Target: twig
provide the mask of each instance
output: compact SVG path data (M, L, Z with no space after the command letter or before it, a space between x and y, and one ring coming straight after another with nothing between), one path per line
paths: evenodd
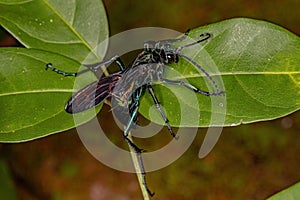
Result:
M146 175L144 173L143 175L144 171L145 170L140 168L143 167L139 162L139 160L138 156L142 156L137 153L136 152L132 146L128 145L131 153L131 155L133 162L135 170L139 183L142 192L143 198L145 200L150 200L149 195L147 189L145 185L145 178L142 176ZM132 142L131 132L129 131L128 136L128 140L129 138Z

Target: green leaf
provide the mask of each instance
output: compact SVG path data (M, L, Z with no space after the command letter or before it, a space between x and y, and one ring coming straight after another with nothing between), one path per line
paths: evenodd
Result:
M267 199L270 200L296 200L300 199L300 183L298 183L294 185L276 194L269 198Z
M102 59L106 51L107 43L102 46L100 50L95 49L99 43L108 37L108 27L106 15L103 4L100 0L84 0L70 1L50 0L49 1L39 0L30 1L24 0L0 0L0 24L6 29L26 47L41 49L58 53L74 59L80 62L84 61L87 63ZM89 55L92 51L94 54ZM86 57L90 56L88 60Z
M23 44L28 47L37 49L9 48L1 48L0 51L0 103L1 107L0 122L0 141L5 142L17 142L30 140L66 130L70 129L89 120L96 115L94 112L85 112L78 115L75 126L73 116L64 112L64 106L74 91L95 80L95 76L90 73L85 74L79 81L76 80L74 85L74 77L62 77L54 73L45 70L45 65L50 62L61 69L72 72L76 72L79 68L81 62L90 63L101 60L107 49L107 42L100 43L108 37L108 25L105 11L102 2L98 0L59 1L55 0L45 1L40 0L30 1L24 1L18 0L10 1L0 0L0 24L4 27ZM102 106L98 106L98 111ZM101 43L100 48L97 46Z
M193 29L189 36L198 41L200 33L212 33L212 38L201 45L191 47L184 50L183 54L190 56L193 60L202 66L216 81L221 89L226 92L226 96L216 96L212 97L196 94L180 86L160 84L156 85L155 91L169 118L171 125L176 126L229 126L278 118L291 113L299 109L300 105L300 41L299 37L280 27L267 22L249 19L233 19ZM185 80L203 90L216 91L209 80L203 73L181 58L179 64L168 70L167 75L169 79ZM145 95L141 103L140 112L147 118L159 124L164 124L158 113L153 107L153 102L150 95ZM200 110L200 116L196 115Z
M80 67L79 63L60 55L44 51L31 49L17 48L0 48L0 80L1 84L0 93L0 103L1 107L0 118L0 141L10 142L25 141L45 136L75 127L73 116L65 112L64 106L75 90L82 87L91 81L96 79L92 73L87 73L78 80L76 78L76 85L74 85L74 77L63 77L51 71L46 71L45 66L50 60L54 60L56 64L63 67L62 70L71 71L76 67ZM84 112L79 115L80 118L76 120L76 125L89 121L96 114L91 112Z

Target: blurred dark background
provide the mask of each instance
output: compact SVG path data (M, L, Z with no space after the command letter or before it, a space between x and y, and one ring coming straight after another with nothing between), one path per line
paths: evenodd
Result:
M200 160L197 155L203 140L205 129L201 129L189 150L178 160L166 168L147 174L148 186L157 193L153 199L170 199L174 200L191 199L218 200L263 199L299 181L300 149L300 113L297 112L281 119L229 128L225 128L216 146L208 156ZM6 170L14 178L10 186L15 186L18 195L17 199L32 200L38 199L75 200L89 199L93 200L110 199L142 199L135 174L131 174L120 172L105 166L92 157L83 146L75 130L72 130L33 141L19 144L0 144L1 172L7 166ZM168 28L183 32L187 29L235 17L247 17L266 20L284 27L294 33L300 36L300 27L299 0L259 0L226 0L222 1L200 0L160 0L144 1L104 0L109 20L111 35L133 28L151 26ZM121 146L125 146L119 129L113 124L109 106L105 106L99 116L101 122L111 134L109 136L115 143ZM138 141L147 151L164 145L170 138L166 129L161 134L148 141ZM1 46L16 46L20 45L8 34L3 29L0 33ZM4 191L0 189L0 197L5 197Z

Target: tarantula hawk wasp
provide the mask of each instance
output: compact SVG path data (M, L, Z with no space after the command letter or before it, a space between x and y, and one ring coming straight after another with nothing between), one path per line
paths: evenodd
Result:
M200 39L194 42L181 46L175 48L172 44L183 41L189 34L189 29L184 35L176 39L169 39L157 41L149 41L144 44L144 49L126 69L118 55L111 58L95 64L86 65L87 69L75 73L65 72L55 68L50 62L46 66L46 70L50 69L55 72L64 76L78 76L86 72L91 70L95 72L99 70L101 66L109 65L114 62L120 67L120 71L95 81L76 92L69 100L65 106L66 113L76 113L84 111L99 104L109 97L115 97L117 104L113 106L118 109L117 112L125 112L128 114L121 120L125 125L125 129L123 135L126 141L135 151L138 154L139 162L143 176L143 183L150 196L155 195L148 188L145 179L145 172L142 161L141 154L143 150L139 148L128 138L128 134L132 126L137 120L137 115L140 103L141 96L147 91L151 96L157 109L165 123L172 137L177 138L171 127L168 119L161 106L152 86L152 82L160 81L165 84L183 86L196 93L207 96L215 96L224 95L225 91L220 91L218 85L208 72L197 63L190 58L182 54L181 50L187 48L205 41L211 37L211 33L204 33L200 35ZM179 58L183 58L202 71L209 79L215 88L215 92L204 91L186 82L174 80L170 80L163 77L166 64L179 63Z

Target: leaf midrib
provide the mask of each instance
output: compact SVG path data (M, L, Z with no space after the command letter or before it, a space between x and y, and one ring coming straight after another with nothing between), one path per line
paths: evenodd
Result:
M292 71L288 72L284 71L274 72L271 71L267 72L239 72L235 71L237 72L226 72L214 73L210 73L210 76L227 76L244 75L300 75L300 71ZM182 79L182 77L187 78L193 78L202 77L206 77L205 74L200 73L198 74L191 74L180 76L175 76L171 78L174 79Z
M29 90L23 91L9 92L0 94L0 97L12 95L21 95L25 94L42 93L59 93L57 92L62 93L73 93L77 90L69 89L44 89L40 90Z
M78 37L81 42L88 48L91 53L93 53L94 56L98 58L98 57L93 50L93 49L81 35L70 25L72 24L70 24L55 10L48 1L44 0L42 1L58 16L75 35L77 37ZM74 18L73 16L72 18Z

